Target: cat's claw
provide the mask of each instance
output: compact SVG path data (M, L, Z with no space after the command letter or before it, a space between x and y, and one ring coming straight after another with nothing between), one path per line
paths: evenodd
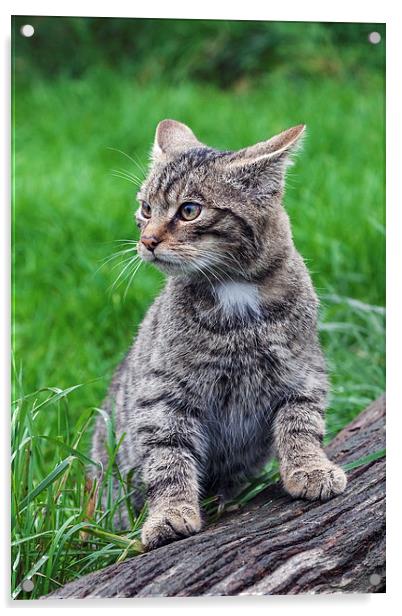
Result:
M151 512L144 524L142 531L141 538L144 548L148 551L156 548L176 540L195 534L201 529L202 523L201 516L198 507L188 504L181 504L176 506L169 505L165 508L159 508L157 511Z

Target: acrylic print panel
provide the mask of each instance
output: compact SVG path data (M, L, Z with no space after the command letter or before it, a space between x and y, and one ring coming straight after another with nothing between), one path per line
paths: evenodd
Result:
M20 16L13 18L13 261L12 588L13 599L284 594L348 592L379 593L385 589L384 320L385 314L384 133L385 24L89 18Z

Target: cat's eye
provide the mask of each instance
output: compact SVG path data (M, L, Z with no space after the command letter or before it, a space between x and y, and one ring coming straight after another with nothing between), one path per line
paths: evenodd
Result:
M141 205L141 213L143 217L149 219L151 216L152 212L151 207L148 203L144 202L142 202Z
M182 204L178 212L181 219L185 221L191 221L195 219L200 215L201 211L201 205L194 203L189 202Z

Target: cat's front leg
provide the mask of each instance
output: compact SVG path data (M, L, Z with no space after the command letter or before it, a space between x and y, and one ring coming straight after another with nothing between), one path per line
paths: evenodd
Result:
M146 488L149 514L143 526L141 538L144 547L149 550L195 533L201 529L202 523L199 501L199 478L202 453L196 430L192 430L190 425L178 423L169 419L163 425L145 424L138 429L143 455L142 475Z
M299 402L288 403L279 410L274 422L274 439L280 467L280 472L284 487L290 495L311 500L327 500L343 492L346 486L347 480L344 471L338 466L329 460L322 448L322 439L324 432L324 426L323 411L319 403L301 398Z

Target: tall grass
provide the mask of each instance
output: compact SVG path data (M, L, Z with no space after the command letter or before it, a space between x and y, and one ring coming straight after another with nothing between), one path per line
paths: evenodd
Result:
M81 384L65 390L47 388L25 396L19 381L20 397L13 403L12 432L13 449L12 462L12 581L12 598L37 598L69 580L142 551L142 546L137 538L146 512L133 512L130 502L128 482L119 475L115 460L119 445L116 440L111 419L102 414L107 424L107 444L110 462L107 468L103 468L84 453L80 442L92 423L93 410L83 411L77 421L70 422L69 397L74 391L80 392ZM126 509L131 523L130 532L123 534L115 529L115 512L119 505ZM45 431L38 427L40 416L51 417L50 429ZM24 583L30 579L35 583L32 592L24 591ZM117 481L118 498L111 498ZM104 491L107 495L105 505L101 504Z

